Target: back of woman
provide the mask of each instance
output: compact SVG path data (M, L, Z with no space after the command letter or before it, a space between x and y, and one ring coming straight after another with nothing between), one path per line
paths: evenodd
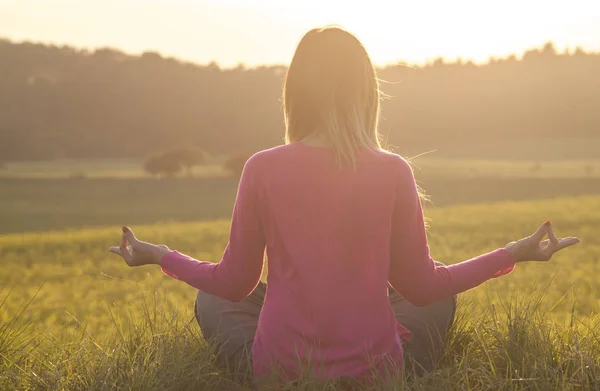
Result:
M357 150L355 166L340 169L331 149L294 142L288 145L263 152L253 157L246 169L253 177L265 237L268 262L267 292L259 323L254 348L258 356L267 356L267 352L277 352L276 362L284 360L291 366L309 362L326 367L328 376L366 372L371 364L367 358L367 352L375 357L400 350L396 321L389 304L387 288L393 213L399 169L402 165L397 156L367 148Z

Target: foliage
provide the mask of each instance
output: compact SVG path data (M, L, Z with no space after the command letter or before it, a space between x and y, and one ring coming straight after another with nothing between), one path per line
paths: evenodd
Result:
M180 173L184 167L186 169L188 176L192 176L192 169L196 166L201 165L206 163L206 157L203 151L195 147L180 147L156 154L148 158L144 163L144 170L153 176L160 175L168 177L173 177Z
M280 144L284 132L280 101L284 67L269 67L221 69L213 64L199 65L186 63L154 53L133 56L111 49L101 49L91 52L72 48L0 40L2 67L0 74L0 102L3 112L0 128L0 156L7 161L20 160L93 157L145 157L147 152L187 142L201 146L212 155L229 154L240 149L255 151ZM466 141L497 144L500 140L510 140L509 149L527 140L562 139L599 136L600 120L597 108L600 103L599 75L600 53L559 53L548 44L545 48L528 50L522 59L513 56L481 65L463 61L451 62L438 61L422 66L390 65L379 69L383 92L391 98L383 100L382 128L386 140L408 154L461 147ZM125 137L136 142L114 142Z
M164 153L160 154L154 155L147 159L144 165L144 170L148 172L149 174L169 177L173 177L180 173L182 169L182 163L176 154L172 153Z
M119 225L114 227L0 236L0 342L0 389L81 389L102 390L125 389L171 390L186 389L226 390L247 389L232 382L231 378L214 367L212 352L201 339L193 317L194 289L168 277L153 267L127 268L121 260L107 253L108 247L117 243L120 236ZM458 206L427 209L431 226L429 236L433 257L449 265L501 246L534 230L539 222L552 219L559 235L580 235L582 244L559 255L550 263L519 264L511 274L494 280L459 296L458 320L448 340L447 353L438 371L417 379L397 379L394 389L432 390L531 390L594 390L600 388L600 325L598 296L600 292L600 197L578 197L543 201ZM229 228L229 221L161 224L133 227L141 239L163 243L200 259L218 261L225 247ZM290 386L284 389L323 390L348 389L307 381L304 385Z
M194 167L206 164L207 158L205 153L201 149L194 147L181 147L173 150L168 153L175 155L180 161L182 166L186 168L188 176L192 176L192 170Z

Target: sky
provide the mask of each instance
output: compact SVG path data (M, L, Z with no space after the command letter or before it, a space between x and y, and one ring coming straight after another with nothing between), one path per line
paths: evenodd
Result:
M378 65L399 61L420 64L442 56L450 60L460 57L482 63L492 56L501 57L514 53L520 55L526 50L552 40L558 49L581 47L587 50L600 51L600 0L568 0L564 1L542 0L414 0L408 1L372 0L142 0L0 0L0 37L19 42L24 40L69 45L80 48L112 47L135 55L150 50L183 60L204 63L214 61L225 68L242 63L251 66L262 64L288 64L302 35L311 28L328 24L341 25L356 34Z

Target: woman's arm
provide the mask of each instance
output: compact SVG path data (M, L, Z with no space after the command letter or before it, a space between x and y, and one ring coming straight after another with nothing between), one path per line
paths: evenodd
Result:
M422 306L451 296L475 287L491 278L497 277L508 273L513 270L515 262L511 253L505 249L500 249L458 264L447 266L436 266L430 255L421 203L413 173L411 168L405 160L400 159L399 172L397 176L395 205L392 220L392 232L390 248L390 262L389 281L393 288L411 303L418 306Z
M262 274L265 243L255 184L255 169L252 157L246 164L241 177L233 212L229 241L220 262L216 263L199 261L175 251L168 252L160 259L160 264L164 273L172 277L180 280L204 292L233 301L240 301L246 298L256 287Z

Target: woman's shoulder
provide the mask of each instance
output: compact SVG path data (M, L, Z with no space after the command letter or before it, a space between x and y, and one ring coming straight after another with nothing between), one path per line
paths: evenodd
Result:
M267 170L273 167L274 164L277 164L283 160L281 159L290 154L290 145L280 145L272 148L261 150L252 154L245 164L245 169L255 171Z
M405 173L408 171L412 172L412 167L408 160L396 153L391 151L382 149L377 151L377 153L382 159L390 170L396 173Z
M252 154L248 161L253 163L251 164L263 164L266 162L272 161L290 153L291 151L291 145L281 145L266 149L261 150Z

